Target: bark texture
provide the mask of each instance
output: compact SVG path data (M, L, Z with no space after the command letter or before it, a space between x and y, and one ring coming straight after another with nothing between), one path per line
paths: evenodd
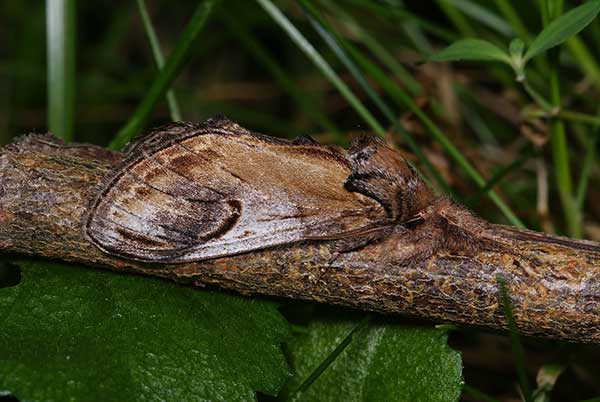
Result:
M600 342L600 245L480 222L478 227L482 238L491 239L502 247L431 247L437 252L424 258L406 260L407 249L418 250L428 238L408 238L405 232L392 233L385 239L350 252L340 253L339 241L305 242L195 263L173 264L146 264L102 253L87 237L84 227L90 203L99 190L103 179L123 158L123 154L88 145L65 145L51 135L28 135L0 151L0 251L26 254L163 277L196 285L211 284L248 294L257 293L338 304L356 308L387 313L403 313L430 319L496 329L507 328L499 294L498 275L504 277L519 330L525 334L581 342Z

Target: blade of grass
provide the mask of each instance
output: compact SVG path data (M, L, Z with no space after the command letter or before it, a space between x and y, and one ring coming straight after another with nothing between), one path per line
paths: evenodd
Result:
M317 21L312 15L317 15L316 11L309 1L300 0L306 16L313 27L342 63L349 71L369 97L392 123L396 120L392 111L378 95L368 82L366 78L354 63L349 59L344 51L338 44L336 39L322 24L323 21Z
M75 104L75 29L76 17L75 0L46 0L46 24L47 34L46 38L47 50L47 86L48 108L48 129L56 135L68 141L73 139Z
M479 173L429 117L418 107L414 101L391 80L377 67L352 46L346 47L355 59L393 98L399 105L403 105L409 108L419 119L438 143L439 143L450 156L477 185L481 187L485 187L486 181ZM488 194L491 200L495 203L505 216L510 223L518 227L524 227L524 225L505 202L492 190Z
M385 136L385 129L379 124L375 118L366 108L320 54L312 45L281 11L269 0L256 0L278 25L279 25L325 76L338 90L348 102L370 127L374 131L381 136Z
M528 43L531 35L523 23L519 15L515 10L513 6L509 0L495 0L495 4L502 14L506 19L522 40Z
M600 90L600 68L593 54L579 36L574 36L566 42L567 47L577 62L581 70L585 75L587 77L591 78L597 90Z
M426 57L431 56L434 52L434 48L431 42L425 33L418 24L414 21L407 21L402 24L402 28L408 39L409 38L417 52L422 55Z
M125 125L119 131L109 146L112 149L119 149L135 136L140 130L148 119L155 105L165 94L185 64L190 55L190 51L194 43L205 24L211 12L219 0L205 0L198 4L194 13L189 22L184 29L175 47L164 66L158 74L150 88L136 110Z
M325 4L328 9L335 13L337 19L341 21L350 32L361 42L404 84L414 96L422 93L422 88L420 83L392 56L389 51L382 46L380 42L371 35L351 16L342 9L337 3L327 0L323 0L319 3Z
M430 56L434 51L433 45L422 28L417 21L411 20L402 22L402 29L406 35L410 40L415 48L421 55ZM402 9L406 9L406 2L403 0L387 0L387 4L391 7L394 7Z
M367 327L370 321L370 316L368 315L360 321L352 330L321 363L295 390L291 392L287 400L294 400L300 394L306 391L322 374L335 360L350 344L352 341L354 336L358 334Z
M161 48L149 14L144 0L137 0L137 5L143 24L153 55L156 64L159 71L164 67L164 59ZM179 106L173 89L167 91L166 97L172 121L180 121L182 120Z
M246 48L263 66L275 79L281 88L291 96L302 109L324 129L333 135L337 143L345 143L346 139L339 129L317 106L314 99L295 83L293 79L279 65L275 59L261 44L247 27L244 22L238 17L234 19L230 14L223 13L221 17L230 30Z
M399 100L398 104L409 108L424 124L434 137L445 149L450 155L477 184L481 187L485 187L485 181L476 170L435 124L414 102L411 97L399 88L382 70L367 59L364 55L348 42L337 36L337 39L359 64L366 71L388 92ZM523 224L512 211L495 192L491 191L488 194L511 223L522 228ZM302 5L308 7L312 15L319 16L318 12L311 4L309 0L301 0ZM319 23L327 25L323 18L319 18ZM329 27L328 31L334 33L335 31Z
M440 27L439 24L432 23L406 10L405 8L385 6L372 1L356 0L345 0L346 3L350 3L379 16L380 17L388 20L399 21L403 23L408 22L412 22L416 24L426 32L436 36L448 42L452 42L460 38L455 32Z
M515 360L516 368L520 386L523 397L526 402L533 402L532 392L527 378L525 362L524 351L520 338L517 325L515 320L506 286L505 278L500 274L498 274L497 281L500 294L501 302L507 321L511 342L513 352Z
M502 181L514 170L515 170L521 166L527 161L539 155L531 151L530 147L524 152L520 152L521 156L499 170L492 178L488 180L485 186L481 188L474 194L470 196L464 203L468 206L474 206L479 202L481 198Z
M600 125L600 116L596 115L591 115L574 111L568 110L561 110L558 114L558 116L567 121L581 123L589 124L595 126Z
M364 74L348 56L339 43L346 43L326 22L322 16L309 0L299 0L302 6L308 19L311 24L342 63L351 73L362 88L376 105L393 127L395 132L401 133L401 135L435 178L439 185L443 188L445 192L451 192L450 188L441 175L429 161L407 131L402 127L392 110L383 100L370 84Z
M540 14L542 22L542 26L546 27L549 23L551 18L550 17L549 11L548 4L546 0L538 0L539 5L540 9Z
M592 137L588 139L588 143L586 147L586 151L577 188L575 200L576 206L580 216L582 213L588 186L592 164L593 164L596 154L596 149L600 135L600 125L596 125L594 128Z
M568 144L564 122L560 119L554 119L551 123L551 136L550 140L554 165L556 182L569 235L573 237L581 237L582 231L581 226L573 196L573 187L570 166L570 159L569 155ZM561 103L560 78L558 69L559 61L559 49L551 49L549 53L550 65L550 99L553 108L560 111ZM549 23L558 17L562 12L562 1L556 0L546 0L542 6L547 11L549 18Z
M515 32L512 26L493 12L477 3L467 0L452 0L451 2L454 7L466 15L477 21L483 25L489 27L495 31L507 36L513 36ZM449 0L440 0L448 3L449 3Z
M471 25L465 16L454 6L454 2L450 2L447 0L436 0L437 4L446 16L462 35L468 37L477 37L477 33Z

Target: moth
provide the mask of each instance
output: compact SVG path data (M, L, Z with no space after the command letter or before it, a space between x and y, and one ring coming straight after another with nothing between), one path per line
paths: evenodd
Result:
M304 241L326 241L339 240L350 249L381 238L391 231L404 230L410 225L423 224L419 231L411 231L417 249L440 239L439 224L426 226L432 216L442 216L454 206L436 198L411 165L396 151L386 146L382 140L368 137L357 140L348 149L320 144L308 137L291 141L253 133L226 119L212 119L203 124L175 123L152 131L129 146L123 161L106 179L91 203L85 229L92 242L107 253L145 262L178 263L211 259ZM456 219L469 219L469 213L453 213Z

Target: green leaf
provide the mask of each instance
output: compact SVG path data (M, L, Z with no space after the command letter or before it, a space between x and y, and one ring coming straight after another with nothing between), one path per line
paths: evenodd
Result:
M573 9L558 18L552 22L534 39L524 57L526 61L545 51L562 43L582 30L595 18L600 11L600 0L592 0Z
M480 61L501 61L510 64L510 57L506 52L495 45L487 41L479 39L472 39L470 38L457 41L441 51L431 56L426 60L431 61L455 61L459 60Z
M285 387L292 401L382 401L386 400L403 401L456 401L460 396L462 381L462 368L460 354L448 347L446 331L425 327L409 326L386 319L386 323L375 321L353 334L351 342L345 349L306 391L297 393L289 390L295 390L347 336L357 326L358 320L349 315L341 317L338 311L312 321L306 334L299 335L288 346L288 353L296 375Z
M24 401L139 401L144 400L199 401L211 400L242 401L255 400L255 391L275 396L289 375L280 344L287 335L287 324L273 303L181 286L171 282L142 276L125 275L69 265L42 263L23 263L22 280L18 286L0 289L0 395L7 391Z

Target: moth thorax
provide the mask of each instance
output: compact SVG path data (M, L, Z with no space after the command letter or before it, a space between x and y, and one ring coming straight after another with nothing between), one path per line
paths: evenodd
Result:
M407 221L413 219L432 204L435 198L435 196L433 192L415 171L414 174L409 177L404 177L402 189L397 194L397 212L396 221Z

